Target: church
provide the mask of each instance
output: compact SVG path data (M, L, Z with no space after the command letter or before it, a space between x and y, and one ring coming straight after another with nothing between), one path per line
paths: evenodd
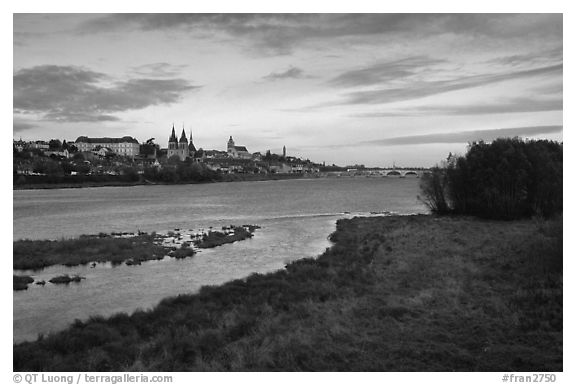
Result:
M233 139L232 140L232 136L230 136L230 137L227 144L227 152L229 157L237 159L251 159L252 155L250 154L245 146L236 146Z
M178 156L182 162L188 158L193 158L196 153L196 149L193 143L192 137L192 133L190 131L190 141L189 143L183 127L182 132L180 139L178 140L175 134L175 129L173 124L172 132L168 142L168 149L167 156L169 160L173 156Z

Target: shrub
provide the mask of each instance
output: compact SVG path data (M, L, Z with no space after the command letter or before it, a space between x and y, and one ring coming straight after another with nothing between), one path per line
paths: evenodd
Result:
M418 198L426 204L432 212L439 214L445 214L451 211L446 197L447 195L447 179L445 170L437 166L432 168L431 172L423 174L420 183L420 188L424 197L418 196Z

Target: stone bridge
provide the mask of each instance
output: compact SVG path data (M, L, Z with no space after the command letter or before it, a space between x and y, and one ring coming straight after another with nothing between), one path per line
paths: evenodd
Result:
M384 176L389 177L387 176L398 177L421 177L424 173L430 171L425 169L378 169L376 170L367 170L367 175Z
M329 176L346 177L360 176L371 177L398 177L402 178L407 177L421 177L425 173L430 171L427 169L389 168L391 169L356 169L352 168L345 171L336 171L325 173Z
M410 177L417 178L421 177L425 173L430 171L426 169L395 168L375 169L357 169L351 168L346 171L342 171L337 173L339 176L357 176L380 177L396 177L403 178Z

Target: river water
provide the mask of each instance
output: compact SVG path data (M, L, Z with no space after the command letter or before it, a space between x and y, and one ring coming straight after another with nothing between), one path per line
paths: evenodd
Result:
M335 230L336 219L386 212L405 214L428 212L426 207L417 200L419 179L415 178L321 178L277 181L223 183L188 185L113 187L42 190L18 190L13 192L13 239L55 239L74 237L84 234L145 231L163 233L176 229L185 232L232 225L256 224L261 226L252 239L201 251L192 258L178 260L168 257L161 261L150 261L138 266L99 264L95 267L85 266L70 267L53 266L40 271L17 271L13 273L31 275L37 280L47 280L59 274L79 274L87 279L68 285L30 285L28 290L13 292L13 322L14 342L35 339L39 334L63 329L75 319L86 319L93 315L104 315L150 308L166 297L197 291L201 286L218 284L255 273L265 273L283 268L285 264L296 259L317 256L331 245L326 237Z

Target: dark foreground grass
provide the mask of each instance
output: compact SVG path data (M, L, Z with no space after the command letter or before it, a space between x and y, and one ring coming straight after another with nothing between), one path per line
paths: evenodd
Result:
M336 244L317 259L304 259L289 264L286 269L272 274L256 275L215 287L204 287L197 295L184 295L164 300L153 310L76 322L67 330L41 338L36 342L14 345L14 371L190 371L195 370L328 371L562 371L562 264L561 221L553 224L530 221L500 222L461 218L414 217L357 218L339 221L332 239Z
M107 234L93 235L84 235L74 239L50 240L21 240L13 242L13 269L40 269L51 265L60 264L72 266L94 262L111 262L116 265L128 260L133 264L152 259L161 259L173 249L155 243L158 236L154 234L141 233L132 237L124 238L118 238Z

